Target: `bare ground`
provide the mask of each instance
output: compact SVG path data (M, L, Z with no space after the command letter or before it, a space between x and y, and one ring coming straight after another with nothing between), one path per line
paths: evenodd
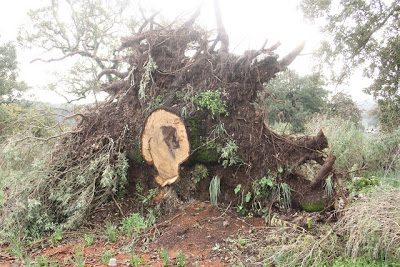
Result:
M105 221L121 222L122 217L115 206L110 204L99 209L95 212L89 223L77 230L63 233L63 239L57 244L50 244L48 239L42 239L32 244L26 252L33 263L39 255L46 256L48 260L60 263L61 266L73 266L69 259L74 260L75 247L85 247L84 234L91 234L95 237L92 245L84 248L84 254L86 259L85 266L106 266L101 262L101 257L105 250L111 251L117 261L118 266L129 266L132 251L143 259L143 263L152 266L163 266L163 260L160 255L162 248L170 253L168 266L177 265L177 257L180 251L186 256L185 262L187 266L230 266L235 263L241 262L247 266L261 266L266 257L263 253L263 249L269 245L267 235L271 234L282 228L282 224L267 226L264 217L244 217L237 213L232 205L217 208L206 202L187 204L176 212L157 218L157 223L134 237L118 235L115 243L108 242L105 227ZM328 213L284 212L280 211L280 215L276 219L290 226L285 231L294 225L312 232L314 227L307 228L307 219L311 218L313 222L323 221L327 220ZM8 246L3 246L0 253L0 266L24 266L18 258L10 255ZM128 199L120 202L120 208L126 212L130 204ZM274 266L273 260L268 261Z

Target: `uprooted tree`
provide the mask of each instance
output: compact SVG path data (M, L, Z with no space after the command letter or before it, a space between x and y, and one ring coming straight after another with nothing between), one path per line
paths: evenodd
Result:
M336 175L332 166L335 161L335 155L327 155L322 151L329 146L322 128L316 136L294 137L275 133L267 126L265 110L256 109L253 104L264 85L279 72L284 71L302 50L305 44L301 44L281 59L274 53L279 43L266 48L267 41L259 50L246 51L242 56L229 53L229 38L223 26L218 6L216 6L217 29L216 36L210 38L210 33L194 26L199 10L183 24L162 26L155 21L155 16L145 19L143 24L133 36L124 38L112 61L115 66L125 66L127 70L105 69L98 75L98 79L111 76L115 78L103 85L103 90L109 93L109 98L91 112L75 115L77 122L75 130L62 138L57 150L53 152L51 166L53 172L39 188L44 193L39 197L41 203L53 212L50 220L61 222L67 220L70 226L79 223L95 205L113 197L120 188L128 183L130 189L138 185L146 189L170 185L182 201L193 197L203 200L208 199L208 187L211 177L220 176L221 201L231 201L240 199L240 194L235 194L234 189L240 184L243 192L252 188L254 180L266 177L274 181L276 185L285 185L291 192L290 207L311 210L320 210L331 204L336 194L333 189L328 195L323 191L328 179L334 183ZM307 179L301 169L304 164L311 161L321 166L312 179ZM196 190L193 190L193 174L200 165L205 169L204 179L196 181ZM275 200L280 193L279 186L269 199ZM70 192L65 192L65 183L74 184ZM57 195L57 191L62 191L63 196Z

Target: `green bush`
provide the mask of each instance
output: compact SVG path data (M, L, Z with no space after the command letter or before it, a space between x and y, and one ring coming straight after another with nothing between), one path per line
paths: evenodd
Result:
M53 114L58 113L50 107L40 103L21 102L8 105L0 105L0 140L3 141L8 137L12 136L22 138L30 137L35 138L45 138L57 133L59 129L57 119L57 117Z
M237 153L237 152L239 148L233 140L227 140L225 146L221 148L221 152L222 166L225 168L229 166L239 165L243 163L243 161Z
M208 170L206 166L202 164L196 164L194 167L191 178L195 184L198 184L200 181L208 176Z
M178 266L182 267L186 266L186 258L187 258L185 254L180 250L178 250L178 253L176 257L176 261Z
M368 177L355 177L353 180L352 187L357 190L361 190L364 191L372 187L378 186L379 184L378 178L375 176L372 176Z
M85 247L89 247L90 246L94 243L94 239L93 235L89 234L84 234Z
M194 104L198 106L199 109L204 109L204 108L210 111L213 117L213 118L222 115L228 116L226 102L221 99L221 92L219 91L214 91L208 90L208 91L197 94L194 99Z
M258 97L254 104L256 108L265 112L265 117L268 123L275 126L280 124L283 125L290 122L290 129L286 129L296 133L300 133L304 132L306 119L314 115L321 112L327 104L326 98L329 92L324 89L325 84L321 75L317 74L302 76L292 71L286 71L278 75L273 79L263 85L264 89L258 92Z

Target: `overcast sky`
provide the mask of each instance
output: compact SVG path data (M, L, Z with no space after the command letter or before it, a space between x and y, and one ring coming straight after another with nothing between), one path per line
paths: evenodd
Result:
M276 51L281 57L288 53L304 40L306 42L306 46L301 55L289 67L304 75L311 73L314 60L310 54L317 48L322 37L316 25L309 25L304 22L300 11L296 10L297 0L220 0L223 21L230 38L230 47L236 54L248 49L259 49L263 42L268 38L268 45L272 45L279 40L283 45ZM45 63L37 62L30 65L29 61L39 56L36 51L19 51L19 58L21 73L21 79L25 80L31 87L36 88L35 93L37 100L49 102L59 102L63 100L51 93L42 90L54 69L62 67L62 63ZM16 0L8 1L2 0L0 11L0 42L16 39L19 25L27 22L26 12L30 9L38 7L49 0ZM143 0L141 5L151 8L162 10L162 14L168 18L172 19L186 11L189 13L202 2L204 3L198 23L210 29L215 29L215 22L212 4L212 0ZM371 98L360 91L370 83L359 74L351 80L349 85L338 88L352 95L356 102Z

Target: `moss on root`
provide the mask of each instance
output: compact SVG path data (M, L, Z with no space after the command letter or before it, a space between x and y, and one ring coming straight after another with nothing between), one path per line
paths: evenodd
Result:
M200 118L193 116L189 116L185 121L185 122L189 129L189 137L191 145L191 148L194 149L198 148L200 145L200 141L201 137L200 128L202 121Z
M186 125L189 127L190 131L189 136L191 147L192 154L189 159L189 164L202 163L217 163L220 157L220 156L215 147L206 144L204 140L207 140L202 135L201 126L203 122L199 117L191 116L185 120Z
M217 163L219 158L219 154L217 153L215 149L199 149L192 155L191 160L194 163Z
M139 140L136 144L135 148L132 150L127 152L127 157L135 164L141 165L144 166L146 165L146 163L143 158L142 156L141 149L141 144Z
M322 199L323 200L320 200L312 202L305 202L301 203L301 205L302 209L308 212L318 212L324 210L327 205L328 204L326 200Z

